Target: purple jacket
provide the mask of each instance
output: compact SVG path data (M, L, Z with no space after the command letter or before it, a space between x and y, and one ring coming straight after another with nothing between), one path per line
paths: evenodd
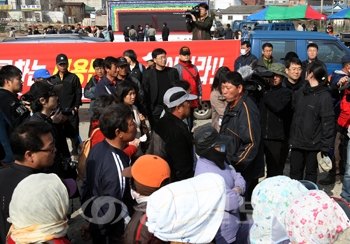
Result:
M195 172L195 176L201 174L210 172L219 174L224 178L226 185L226 205L223 220L217 234L215 238L217 244L226 243L233 243L236 239L236 234L240 226L239 225L240 221L239 216L239 204L243 197L236 193L237 192L231 189L238 185L242 190L242 195L244 194L246 182L239 172L238 173L225 162L226 169L222 170L213 162L207 159L200 157L197 162Z

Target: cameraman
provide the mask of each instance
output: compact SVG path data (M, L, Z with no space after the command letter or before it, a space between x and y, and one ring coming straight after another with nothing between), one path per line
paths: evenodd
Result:
M197 6L199 9L199 16L196 16L191 13L191 15L190 13L191 18L186 18L186 27L188 31L189 32L193 32L192 39L193 40L211 40L211 35L210 30L212 26L213 22L212 18L208 16L208 12L209 6L205 3L201 3Z
M52 173L56 173L59 177L64 178L76 178L76 174L75 169L71 168L67 163L63 163L64 160L68 158L70 159L70 154L66 138L65 132L71 135L75 136L75 130L68 120L57 107L58 105L58 97L57 93L62 89L63 85L53 85L49 84L47 80L41 80L33 84L30 89L30 94L32 97L31 107L33 112L34 113L30 119L32 121L44 121L51 125L51 132L55 141L55 146L57 150L55 155L54 164L48 169ZM67 162L69 163L69 159Z
M29 115L29 110L26 111L26 108L22 105L25 105L25 102L22 103L18 98L18 93L22 91L23 84L22 77L22 71L15 66L11 65L5 65L0 70L0 101L1 101L0 105L0 109L7 118L12 125L5 123L6 131L8 138L15 128L19 126ZM23 107L23 114L17 112L19 107Z

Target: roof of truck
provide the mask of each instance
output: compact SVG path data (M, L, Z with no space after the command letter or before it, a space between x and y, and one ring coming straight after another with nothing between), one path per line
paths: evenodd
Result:
M255 31L257 32L252 31L252 38L275 39L313 39L332 40L336 39L335 37L325 33L321 32L301 31L283 31L283 35L282 36L280 31Z

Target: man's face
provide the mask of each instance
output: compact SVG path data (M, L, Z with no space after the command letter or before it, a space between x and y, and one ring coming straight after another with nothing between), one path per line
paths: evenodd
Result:
M58 97L56 93L51 93L50 91L49 96L49 98L47 102L44 100L45 101L43 105L44 108L48 108L47 109L52 111L56 109L58 105Z
M95 73L98 77L102 78L105 74L105 72L104 67L95 67L94 70L95 68Z
M145 28L149 28L149 25L145 25Z
M262 51L263 56L265 60L270 60L272 56L273 48L271 47L265 47Z
M307 51L308 58L309 60L313 60L317 57L318 51L316 47L309 47Z
M68 71L68 67L67 63L61 63L57 64L58 71L61 73L66 73Z
M127 75L129 69L129 65L125 64L127 65L124 65L117 67L118 71L118 75L120 76L124 76L123 77Z
M149 60L148 62L147 60L147 64L149 67L154 65L154 61L153 60Z
M191 56L189 55L191 54L188 54L184 55L180 54L180 60L184 62L186 62L190 61Z
M135 139L137 130L136 127L137 127L135 122L132 116L130 116L126 121L128 125L128 129L127 132L120 132L122 136L122 141L125 142L133 141Z
M243 89L242 85L240 85L237 87L229 82L224 82L221 86L222 94L227 102L229 103L233 102L233 103L237 102L240 98L243 91Z
M154 63L155 61L156 66L164 68L162 67L165 67L167 61L166 54L164 53L162 54L160 54L156 56L158 57L154 58Z
M106 71L107 75L113 78L116 78L118 74L118 69L116 65L114 64L112 64L111 67L111 69L106 68Z
M182 116L183 120L184 118L188 118L190 116L191 108L190 110L191 101L185 101L180 107L180 108L182 112Z
M50 167L53 164L55 156L56 151L54 138L53 137L51 133L46 133L48 134L45 134L40 137L44 145L40 150L42 150L43 151L34 152L32 153L33 161L33 165L35 169L42 169Z
M291 63L289 68L286 68L285 70L291 80L297 81L300 78L302 70L301 65L299 65L295 63Z
M199 14L200 12L200 17L205 17L206 15L206 9L203 7L199 7L199 12L200 10Z
M8 81L8 89L6 89L13 93L16 94L22 91L23 85L22 76L18 76L14 78L13 79L13 80Z
M241 49L245 50L246 52L247 55L250 51L250 47L246 47L248 46L245 44L243 45L241 45Z
M282 83L284 77L283 75L275 74L274 75L274 76L270 78L270 82L271 86L277 86Z

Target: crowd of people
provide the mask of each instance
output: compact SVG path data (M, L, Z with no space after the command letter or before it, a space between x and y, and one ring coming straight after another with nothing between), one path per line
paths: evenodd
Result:
M88 224L81 229L82 238L97 243L330 243L345 243L349 241L350 161L348 155L348 130L350 123L349 76L350 54L342 57L342 70L333 71L330 81L324 63L317 58L318 44L310 43L307 49L308 59L301 62L296 53L288 52L281 63L273 58L273 44L267 43L262 44L262 55L259 59L250 52L251 47L249 41L241 41L241 54L232 67L220 67L216 72L212 86L210 99L213 110L212 122L194 129L193 110L201 102L202 90L198 68L191 63L191 50L186 45L179 48L179 63L173 67L167 67L166 49L155 48L147 58L148 67L140 64L136 53L131 49L121 52L119 57L112 56L96 58L92 64L95 71L84 90L84 96L91 99L90 114L89 143L79 144L79 110L81 106L82 89L78 76L68 71L68 57L63 52L56 57L57 74L51 74L45 68L35 71L31 89L18 100L18 95L22 90L22 72L15 66L7 65L0 68L0 156L3 166L0 170L0 243L71 243L67 235L69 216L68 210L69 198L80 198L83 215ZM319 184L334 184L344 173L342 199L331 198L324 192L317 189L319 161L328 156L332 158L333 169ZM284 170L289 154L290 175L285 177ZM191 20L204 26L206 15L200 20ZM201 28L193 34L200 39ZM69 151L67 137L71 142L72 151ZM81 181L82 185L78 190L77 181ZM81 161L82 151L87 153ZM79 160L78 166L71 158ZM266 173L266 179L259 181ZM248 214L252 210L252 219Z

